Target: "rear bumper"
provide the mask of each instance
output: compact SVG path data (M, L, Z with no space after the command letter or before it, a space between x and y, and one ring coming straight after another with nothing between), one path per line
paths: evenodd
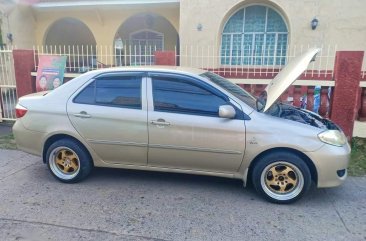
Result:
M19 149L28 153L40 156L42 155L42 141L44 137L44 133L42 132L33 131L26 129L19 119L17 120L13 126L13 133L18 149Z
M308 152L306 153L313 162L316 167L318 180L317 185L319 188L328 187L333 187L341 185L345 181L347 177L347 168L349 164L351 149L349 145L347 144L341 147L334 146L326 144L318 150L314 152Z

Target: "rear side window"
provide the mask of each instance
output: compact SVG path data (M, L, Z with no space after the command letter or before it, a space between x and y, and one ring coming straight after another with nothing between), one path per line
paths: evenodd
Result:
M77 96L74 100L75 103L86 104L95 104L95 81L93 81L93 82L83 89Z
M127 108L141 109L141 77L129 77L125 76L119 77L114 76L112 77L106 77L99 79L95 80L81 91L78 95L74 100L75 103L107 106Z
M162 77L153 77L153 88L154 110L157 111L188 114L218 117L219 106L222 105L227 104L227 101L221 96L216 95L206 88L194 82L185 79Z

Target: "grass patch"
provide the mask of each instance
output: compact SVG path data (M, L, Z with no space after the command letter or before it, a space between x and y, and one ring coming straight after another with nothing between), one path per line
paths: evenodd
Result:
M348 171L350 176L366 176L366 138L362 138L354 137L351 144L352 150L351 155L351 159Z
M17 149L16 144L14 139L13 134L8 134L10 135L0 136L0 149L10 149L14 150Z

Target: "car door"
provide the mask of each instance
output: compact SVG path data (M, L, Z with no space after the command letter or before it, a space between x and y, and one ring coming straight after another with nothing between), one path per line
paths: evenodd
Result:
M241 164L245 148L245 125L241 111L237 106L230 102L229 98L219 91L203 81L182 75L158 74L151 74L147 81L148 89L148 117L149 141L148 166L196 170L215 172L235 172ZM220 118L218 115L219 105L234 105L238 115L233 119Z
M148 141L147 120L146 91L146 81L142 73L124 73L104 74L92 80L75 96L68 101L67 107L68 115L74 127L79 133L102 159L104 161L113 164L147 165L147 145Z

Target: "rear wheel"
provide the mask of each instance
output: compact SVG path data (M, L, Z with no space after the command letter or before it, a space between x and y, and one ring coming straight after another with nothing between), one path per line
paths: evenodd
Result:
M311 176L309 168L303 160L298 156L290 152L273 152L262 157L253 168L252 179L253 184L256 190L268 200L275 203L291 203L297 200L307 192L311 185Z
M73 140L69 139L62 139L55 142L48 148L46 156L47 163L50 170L53 175L59 180L66 183L74 183L80 181L90 174L93 166L90 156L83 146L80 146L80 144Z

